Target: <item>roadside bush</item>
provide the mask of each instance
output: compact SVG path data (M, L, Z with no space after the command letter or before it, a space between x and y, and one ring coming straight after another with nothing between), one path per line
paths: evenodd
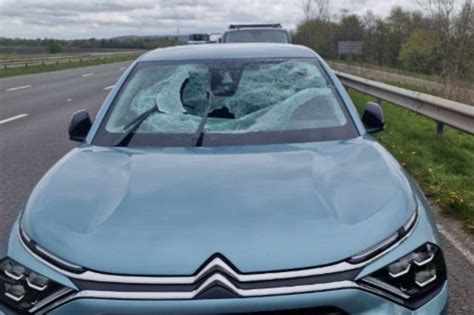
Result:
M309 47L325 58L335 59L337 57L336 44L336 32L337 28L334 23L324 20L309 20L302 23L298 26L295 36L294 34L294 42L305 46Z
M59 53L63 51L63 47L62 46L58 41L51 39L49 39L46 43L46 51L49 53L54 54Z
M406 43L402 47L400 53L400 60L404 68L410 71L431 74L440 72L441 58L437 52L438 44L435 38L425 33L422 30L418 29L413 32Z

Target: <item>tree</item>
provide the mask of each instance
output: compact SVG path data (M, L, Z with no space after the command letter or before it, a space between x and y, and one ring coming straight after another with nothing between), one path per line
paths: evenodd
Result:
M392 9L388 18L386 22L387 29L386 30L386 49L385 62L390 66L399 66L399 55L402 45L407 41L411 34L413 30L411 20L411 16L410 12L403 10L401 7L397 6Z
M428 74L439 73L440 69L440 57L437 53L438 49L438 44L435 37L426 33L420 29L416 29L411 35L406 43L402 47L400 53L400 60L403 66L408 70L416 72L426 73Z
M455 0L425 0L425 5L428 12L430 12L431 22L431 31L437 38L440 43L439 52L442 56L442 71L441 75L446 78L446 82L449 86L449 82L455 74L456 70L455 62L452 57L456 49L454 41L453 30L453 18L455 6Z
M474 8L472 0L466 0L459 15L455 18L454 25L454 33L456 49L454 58L454 75L463 79L474 80Z
M330 15L329 11L329 0L301 0L301 4L304 16L304 21L317 20L329 20Z
M339 24L338 31L338 40L347 41L359 41L363 40L364 36L364 27L361 21L357 15L351 14L352 15L347 15L342 18Z
M388 17L384 18L375 15L369 11L361 16L352 14L349 10L342 9L337 16L331 20L327 10L329 1L302 0L304 18L298 26L294 37L295 42L311 47L326 58L336 58L337 42L344 40L355 41L362 40L364 43L362 55L358 57L363 61L389 67L402 67L414 71L426 73L435 73L445 78L446 85L452 85L451 80L457 80L474 81L474 0L414 0L419 2L424 10L409 11L397 6L392 8Z
M380 35L378 31L380 23L384 23L370 10L367 10L361 19L363 24L364 31L364 36L363 57L364 61L371 63L382 64L382 53L384 45L383 39Z
M59 53L63 51L63 47L62 46L58 41L52 39L48 39L46 43L46 49L48 53L54 54Z
M296 33L294 37L294 41L311 48L324 57L334 59L337 57L336 44L336 40L337 24L334 23L328 20L313 19L299 24Z

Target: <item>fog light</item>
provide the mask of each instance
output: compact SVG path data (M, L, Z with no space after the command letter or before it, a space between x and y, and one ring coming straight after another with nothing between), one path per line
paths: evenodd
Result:
M24 297L26 292L24 287L21 285L17 285L5 284L5 292L4 294L9 298L16 302L17 302L21 301Z

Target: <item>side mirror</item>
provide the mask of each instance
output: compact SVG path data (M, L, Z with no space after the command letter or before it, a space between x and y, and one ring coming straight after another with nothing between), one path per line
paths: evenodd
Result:
M385 120L383 111L380 105L376 103L370 102L367 105L362 117L362 122L366 128L367 132L373 134L384 130L385 124Z
M73 115L68 129L69 133L69 139L73 141L84 142L90 129L92 124L91 120L87 111L83 110L74 113Z

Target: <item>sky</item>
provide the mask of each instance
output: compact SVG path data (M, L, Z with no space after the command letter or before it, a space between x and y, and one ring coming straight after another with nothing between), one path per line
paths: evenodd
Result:
M286 28L293 29L302 18L301 0L112 0L0 0L0 37L43 38L73 39L78 38L107 38L128 35L176 35L179 29L180 34L203 32L222 32L230 23L282 23ZM337 14L343 7L351 12L361 14L370 9L377 15L386 16L394 5L398 5L406 9L416 9L416 1L412 0L330 0L330 9L332 14Z

